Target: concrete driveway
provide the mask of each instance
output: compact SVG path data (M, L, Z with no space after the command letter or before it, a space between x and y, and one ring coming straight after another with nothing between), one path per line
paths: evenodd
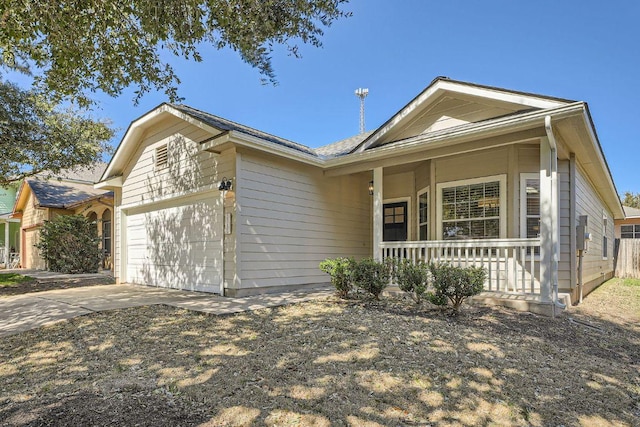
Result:
M191 292L135 285L101 285L67 289L55 290L0 298L0 337L22 332L48 324L96 312L124 308L162 304L217 315L234 313L307 301L331 295L331 290L325 289L309 292L296 292L265 295L241 298L227 298L205 293Z

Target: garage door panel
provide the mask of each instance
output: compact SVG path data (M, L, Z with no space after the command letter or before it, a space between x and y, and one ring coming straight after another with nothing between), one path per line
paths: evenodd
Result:
M127 282L190 290L220 292L222 277L222 256L223 252L222 231L222 207L213 196L208 199L133 214L127 217Z

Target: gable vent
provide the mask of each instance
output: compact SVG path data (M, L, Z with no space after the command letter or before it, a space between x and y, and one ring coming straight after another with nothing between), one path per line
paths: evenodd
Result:
M168 155L167 146L166 144L156 148L155 155L155 164L156 168L159 168L166 167L168 162Z

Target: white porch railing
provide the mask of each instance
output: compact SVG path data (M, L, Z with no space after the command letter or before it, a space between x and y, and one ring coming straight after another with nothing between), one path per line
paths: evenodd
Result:
M5 264L6 262L6 247L2 246L4 247L0 247L0 264Z
M424 241L402 242L381 242L382 259L389 258L409 259L414 262L421 260L425 262L446 262L456 266L466 267L471 266L484 267L487 271L487 279L485 283L485 290L521 294L540 294L540 264L539 259L540 239L499 239L465 240Z

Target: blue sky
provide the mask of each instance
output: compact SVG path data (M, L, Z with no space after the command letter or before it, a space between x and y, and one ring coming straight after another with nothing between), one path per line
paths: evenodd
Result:
M358 133L359 103L353 92L358 86L370 89L366 104L366 127L370 130L381 124L438 76L588 102L602 145L619 192L629 191L640 192L636 147L640 146L637 97L640 91L638 75L640 36L640 2L632 0L581 1L459 0L438 1L424 0L354 0L343 8L353 12L353 17L339 21L326 30L321 50L303 45L301 59L290 58L282 48L273 53L273 61L279 85L261 85L258 72L242 62L235 53L204 48L202 64L171 60L182 81L179 92L188 105L315 148ZM113 145L118 143L129 123L165 100L163 94L147 94L137 107L132 105L133 91L128 91L117 99L100 97L102 110L97 114L111 119L119 130Z

